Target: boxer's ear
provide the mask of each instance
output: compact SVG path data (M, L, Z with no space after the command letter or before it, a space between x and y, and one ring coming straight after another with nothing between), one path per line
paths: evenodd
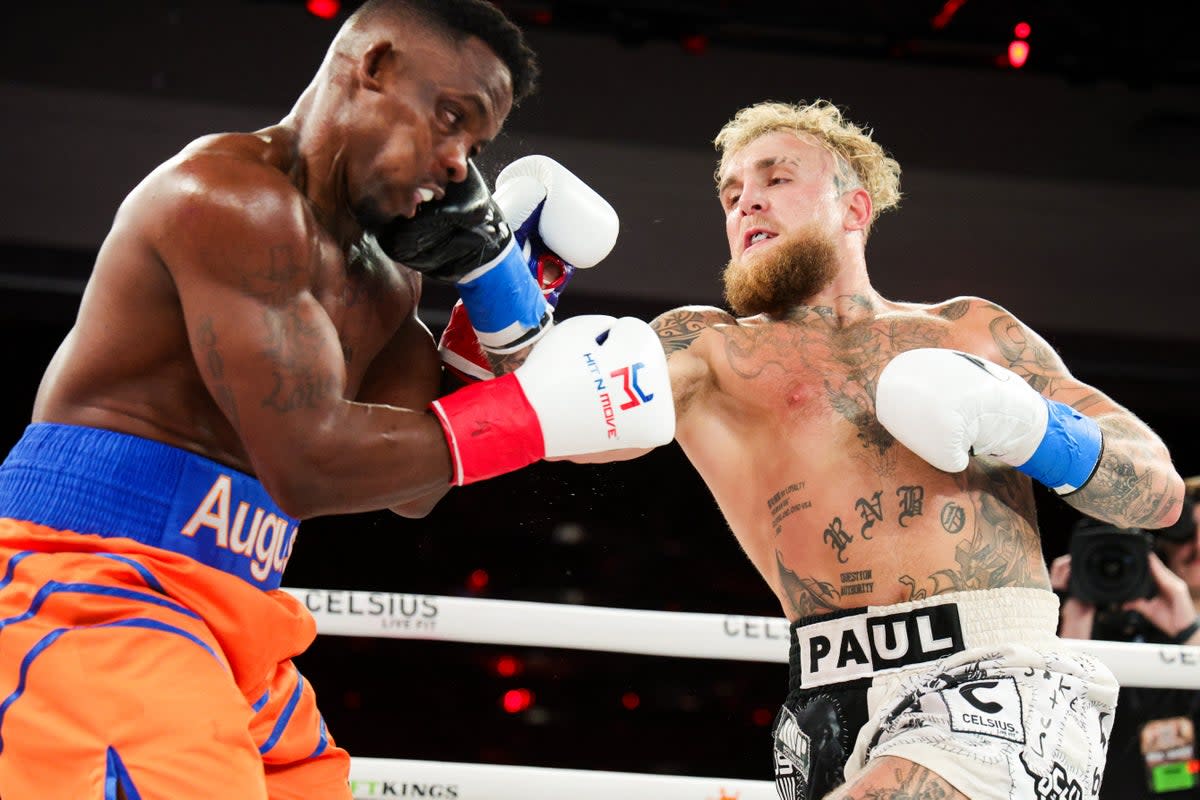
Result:
M843 201L845 205L843 224L846 230L866 230L870 223L872 212L872 203L870 194L861 186L847 191L843 196Z
M382 40L374 43L364 51L359 59L356 71L356 76L360 85L369 91L382 91L382 76L384 71L395 58L397 54L390 41Z

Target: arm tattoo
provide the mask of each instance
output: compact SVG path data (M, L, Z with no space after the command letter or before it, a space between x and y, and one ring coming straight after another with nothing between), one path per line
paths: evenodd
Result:
M217 346L217 337L212 318L206 315L199 322L194 335L198 349L202 351L202 356L211 379L211 391L215 401L235 428L238 426L238 410L234 394L226 382L223 359Z
M1037 340L1029 337L1024 327L1010 315L1004 314L993 319L989 325L994 341L1007 364L1005 365L1024 379L1036 390L1044 394L1051 392L1053 380L1061 375L1055 354Z
M939 309L938 314L945 319L953 321L960 319L970 310L971 302L965 299L961 299L952 302Z
M1106 416L1101 423L1105 438L1120 439L1125 446L1121 448L1105 447L1095 473L1083 487L1063 498L1068 504L1089 515L1109 520L1126 527L1137 527L1161 519L1175 502L1164 482L1155 480L1154 470L1148 466L1138 470L1138 465L1155 463L1156 456L1153 446L1148 443L1142 448L1135 445L1144 437L1140 427L1129 420L1116 416Z
M730 315L710 309L681 308L664 314L652 321L651 326L657 333L668 356L677 351L687 349L704 330L719 322L732 324L737 321Z
M300 408L317 408L336 388L336 376L320 366L319 353L325 346L320 328L305 318L297 304L293 303L285 309L268 314L265 321L268 333L264 352L271 361L274 383L269 395L263 399L262 406L283 413Z
M484 351L489 361L494 375L499 376L507 374L515 370L524 363L532 349L532 345L516 352L501 354Z
M266 269L247 278L246 287L248 292L262 299L267 305L264 316L264 325L267 333L263 353L270 361L275 383L270 394L262 400L262 406L284 413L297 408L315 408L331 393L336 390L336 377L321 362L321 353L327 346L324 329L300 300L296 292L297 282L313 271L300 262L303 257L315 258L315 254L297 254L288 246L271 247L270 262Z

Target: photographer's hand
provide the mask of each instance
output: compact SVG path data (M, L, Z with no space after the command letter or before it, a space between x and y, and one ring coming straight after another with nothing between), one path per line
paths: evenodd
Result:
M1154 598L1140 598L1124 603L1123 609L1138 612L1168 637L1177 638L1197 620L1197 613L1186 582L1165 566L1156 554L1150 553L1149 558L1149 568L1158 590ZM1194 630L1185 642L1176 643L1200 644L1200 632Z
M1096 612L1095 606L1071 596L1065 596L1061 604L1059 637L1076 639L1090 639ZM1065 595L1069 588L1071 560L1070 555L1063 555L1053 560L1049 571L1052 590Z

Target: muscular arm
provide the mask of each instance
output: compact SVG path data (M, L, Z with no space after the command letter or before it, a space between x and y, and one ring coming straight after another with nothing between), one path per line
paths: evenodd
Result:
M695 397L713 378L707 360L691 348L704 331L718 324L736 324L736 319L728 313L717 308L705 306L685 306L664 313L651 322L651 326L658 334L668 358L677 419L682 422Z
M458 387L448 387L432 335L414 312L376 358L365 376L356 400L365 403L380 403L402 408L417 409L425 408L434 399ZM450 489L450 484L446 483L411 501L390 507L394 513L407 518L425 517Z
M194 357L208 390L238 433L258 477L285 510L299 517L360 511L401 505L440 489L450 481L450 458L440 424L423 410L347 400L347 377L337 329L312 291L322 241L304 204L272 170L254 167L237 169L218 167L165 179L155 205L154 242L177 287Z
M977 311L980 335L988 351L982 354L1014 371L1045 396L1066 404L1095 420L1103 432L1103 450L1099 464L1090 480L1077 491L1063 497L1067 503L1083 513L1123 527L1159 528L1169 525L1178 517L1182 503L1183 483L1162 440L1140 419L1103 393L1073 377L1062 360L1041 337L1002 308L988 304Z

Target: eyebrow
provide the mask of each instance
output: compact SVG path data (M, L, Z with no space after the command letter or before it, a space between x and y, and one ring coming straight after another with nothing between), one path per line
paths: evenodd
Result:
M779 163L788 159L778 156L769 156L760 159L754 162L751 169L756 172L761 172L769 169ZM721 195L730 185L739 182L731 176L727 176L720 184L718 188L718 195Z

